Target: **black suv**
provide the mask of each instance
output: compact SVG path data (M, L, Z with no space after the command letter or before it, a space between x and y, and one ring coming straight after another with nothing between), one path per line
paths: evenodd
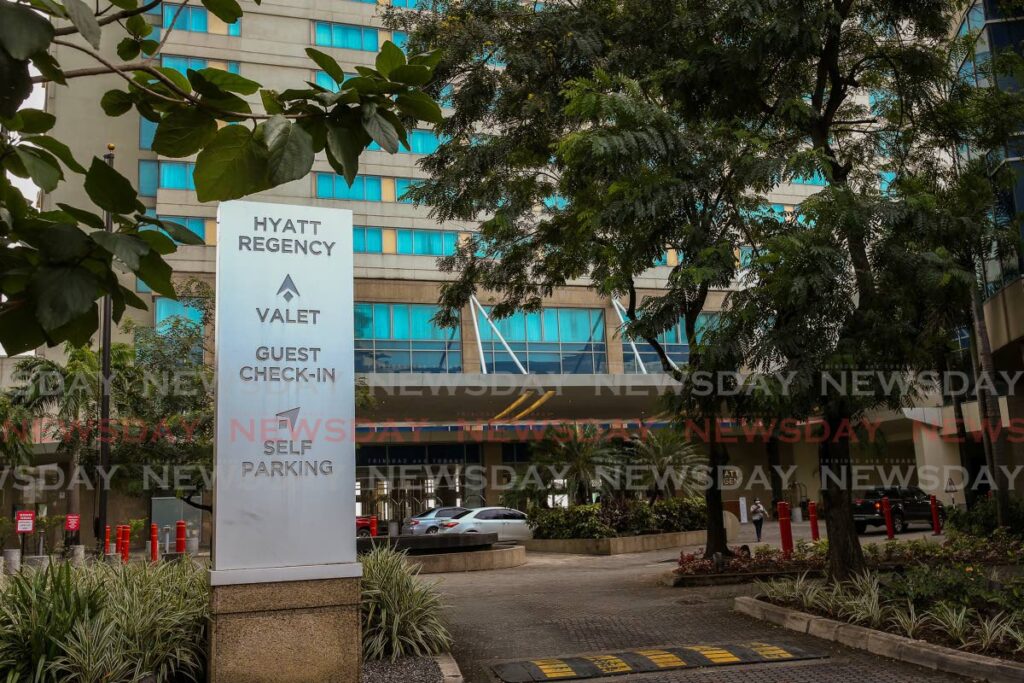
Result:
M857 533L864 533L869 526L884 526L885 522L882 507L882 497L888 497L892 512L893 522L896 533L906 532L911 523L925 523L931 526L932 518L930 496L916 486L908 487L876 487L854 494L854 517ZM942 503L938 502L940 523L944 523L945 513Z

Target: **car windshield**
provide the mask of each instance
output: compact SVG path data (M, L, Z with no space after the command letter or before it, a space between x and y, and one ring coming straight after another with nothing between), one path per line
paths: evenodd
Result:
M471 510L465 510L451 518L454 519L459 519L464 517L468 515L472 512L474 511Z

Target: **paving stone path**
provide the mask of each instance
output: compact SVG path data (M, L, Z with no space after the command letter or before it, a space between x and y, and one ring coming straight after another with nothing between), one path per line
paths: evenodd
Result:
M454 654L468 683L494 683L493 663L623 651L635 648L682 647L693 645L761 642L819 652L827 659L793 662L777 662L636 674L597 679L614 683L661 683L689 681L763 683L820 683L862 681L894 683L965 680L936 673L777 628L731 611L732 598L753 593L750 586L669 588L659 584L658 577L673 568L676 554L670 550L643 554L605 557L532 554L527 565L514 569L424 577L438 581L448 604L448 614L455 640Z

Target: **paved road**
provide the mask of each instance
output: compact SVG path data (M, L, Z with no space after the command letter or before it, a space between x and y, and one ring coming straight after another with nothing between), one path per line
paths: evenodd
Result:
M601 679L613 683L663 683L692 681L762 683L886 682L963 681L776 628L730 611L733 596L751 593L751 587L668 588L659 584L658 577L674 566L675 552L661 552L600 558L532 553L527 565L515 569L445 575L438 579L449 606L448 612L455 641L454 654L468 683L493 683L489 665L501 661L544 658L645 647L737 643L760 641L783 646L787 644L829 655L829 659L632 675Z

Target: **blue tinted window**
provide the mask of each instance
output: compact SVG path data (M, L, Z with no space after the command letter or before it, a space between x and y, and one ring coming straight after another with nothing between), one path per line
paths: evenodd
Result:
M385 373L408 372L441 373L461 372L461 347L459 328L439 328L430 321L438 311L436 306L424 304L396 304L380 303L374 304L358 302L354 306L357 372L376 372Z
M158 217L162 220L176 223L186 228L200 238L205 239L205 219L201 217L169 216L162 215Z
M590 374L607 372L607 365L603 309L546 308L538 312L518 312L505 319L492 321L526 370L532 374ZM478 321L481 343L484 348L484 360L489 372L504 373L519 372L514 360L505 349L482 313Z
M381 189L381 177L357 175L350 187L342 176L328 173L316 173L315 178L316 197L355 201L381 201L382 196Z
M184 190L195 190L193 175L195 167L194 163L184 162L165 162L159 163L159 187L163 189Z
M374 28L327 22L315 22L314 31L314 43L319 46L323 46L366 51L378 51L378 30Z
M417 184L419 181L407 178L395 178L395 189L396 201L403 203L413 203L411 198L407 198L406 194L410 188Z
M202 325L202 312L198 309L175 300L164 297L160 297L155 300L154 315L154 327L158 328L168 320L175 317L184 319L198 325Z
M408 33L401 31L393 31L392 36L392 42L397 46L403 50L403 51L407 49L408 39Z
M159 165L157 161L145 160L139 161L139 176L138 191L140 195L150 197L156 197L159 184Z
M158 124L144 117L140 116L139 131L139 148L145 150L151 150L153 139Z
M137 277L136 276L135 285L135 291L139 293L151 293L152 290L147 284Z
M357 253L382 253L382 236L381 229L376 227L366 227L356 226L353 230L353 250Z
M430 154L436 151L440 143L437 135L431 131L421 130L412 130L409 134L410 152L417 154Z

